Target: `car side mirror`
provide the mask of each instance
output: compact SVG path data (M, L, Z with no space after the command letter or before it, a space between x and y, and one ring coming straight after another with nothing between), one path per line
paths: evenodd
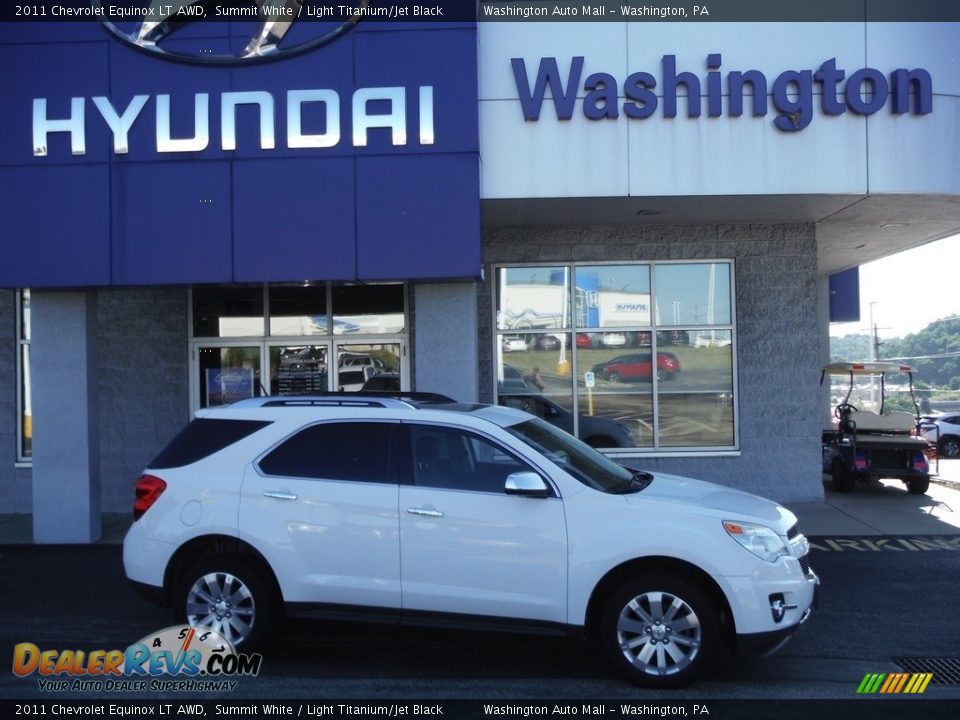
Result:
M506 494L537 498L544 498L552 496L552 491L545 481L537 473L528 471L513 473L506 478L504 490L505 489Z

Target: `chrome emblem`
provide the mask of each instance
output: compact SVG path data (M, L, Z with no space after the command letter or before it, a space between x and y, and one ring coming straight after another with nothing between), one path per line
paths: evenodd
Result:
M99 17L104 28L125 44L146 53L163 59L203 65L234 65L264 62L310 51L336 39L348 31L365 16L367 8L373 0L354 0L355 14L330 29L328 22L320 26L324 32L310 40L288 46L282 46L284 38L300 16L314 16L306 6L311 0L251 0L245 8L243 3L228 3L216 4L205 1L152 0L132 12L127 3L122 3L124 15L139 24L132 33L125 32L109 19L113 14L110 10L117 7L108 0L92 0L94 8L102 8ZM208 51L190 52L172 48L166 42L176 30L196 20L256 20L250 23L253 30L243 51L236 54L218 54ZM233 14L213 15L214 12Z

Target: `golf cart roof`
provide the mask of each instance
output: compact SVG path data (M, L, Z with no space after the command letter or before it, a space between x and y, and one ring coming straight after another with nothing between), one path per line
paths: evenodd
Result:
M824 374L848 376L852 375L875 375L889 373L916 373L917 369L909 365L891 362L872 361L852 363L840 362L826 365L823 370Z

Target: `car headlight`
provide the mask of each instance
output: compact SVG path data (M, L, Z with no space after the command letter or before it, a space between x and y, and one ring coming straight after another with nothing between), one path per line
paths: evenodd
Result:
M727 533L743 547L761 559L772 563L782 556L789 556L790 552L783 540L775 531L768 527L751 523L728 521L723 521L723 526Z

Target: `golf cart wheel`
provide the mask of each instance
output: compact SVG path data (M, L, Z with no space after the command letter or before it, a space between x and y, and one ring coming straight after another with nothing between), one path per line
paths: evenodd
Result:
M928 491L930 482L928 478L916 478L907 480L908 493L918 495L924 494Z
M940 439L938 452L941 457L952 458L956 458L960 457L960 438L949 436Z
M841 461L838 460L833 463L832 470L832 482L834 490L838 492L845 493L854 491L856 477L852 473L848 471Z

